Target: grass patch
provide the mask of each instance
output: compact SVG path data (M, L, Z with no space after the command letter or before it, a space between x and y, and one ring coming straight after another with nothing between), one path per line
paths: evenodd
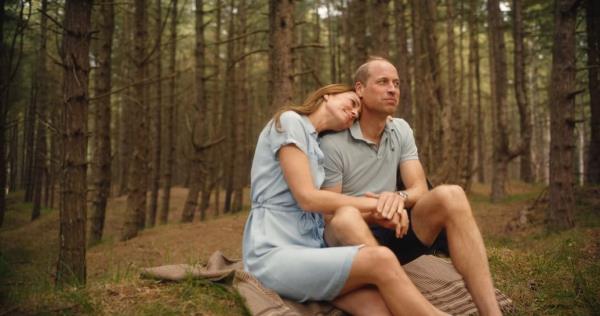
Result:
M497 286L512 298L517 307L517 315L600 315L600 255L598 241L600 234L600 214L593 210L598 209L597 203L585 198L580 199L575 213L577 226L569 230L557 232L548 231L543 227L532 228L526 235L522 232L503 236L492 236L488 239L490 266Z

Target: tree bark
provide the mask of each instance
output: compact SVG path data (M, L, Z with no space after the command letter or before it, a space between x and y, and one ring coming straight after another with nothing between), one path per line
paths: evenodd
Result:
M591 115L590 122L590 129L591 131L588 158L587 182L596 185L600 184L600 1L586 0L586 18L587 40L587 48L588 82L590 97L590 111Z
M30 98L30 103L25 115L24 138L24 165L22 182L24 186L25 193L23 202L32 202L33 198L33 192L35 184L34 177L35 147L35 131L37 116L37 88L35 83L31 85ZM31 80L36 83L36 74L32 74Z
M91 35L90 28L90 21L92 6L92 1L76 0L78 1L67 0L65 7L64 29L62 42L63 84L64 115L65 121L63 141L62 199L64 202L60 210L59 252L56 277L56 284L60 286L67 284L85 284L86 278L86 192L86 148L88 97L89 51Z
M415 118L416 140L420 153L420 158L423 162L426 171L431 171L433 159L432 155L433 113L435 106L432 94L429 90L431 86L430 82L431 78L428 74L430 73L424 34L425 30L424 11L424 1L418 0L412 0L412 27L413 49L415 88L415 104L420 104L415 109Z
M409 58L410 58L407 44L408 38L406 28L406 5L404 0L394 0L394 6L396 49L396 57L395 62L398 72L400 80L400 104L397 115L412 124L413 123L413 116L412 112L413 108L412 101L412 83L409 65Z
M367 61L369 55L368 51L369 43L367 36L367 16L368 8L367 1L363 0L350 0L348 4L349 20L347 21L348 25L348 31L347 35L351 38L349 49L350 48L349 64L350 66L349 73L350 77L358 67Z
M491 198L492 202L499 202L506 194L506 184L508 168L508 163L522 152L522 145L512 150L510 147L508 131L509 131L508 119L507 88L508 81L507 76L506 50L503 32L504 27L501 16L498 0L488 0L488 15L491 70L492 100L494 111L494 140L493 163L492 187Z
M526 72L525 63L524 38L523 13L523 0L513 0L513 27L514 49L514 82L516 99L520 116L520 122L522 149L520 165L521 179L528 183L533 183L531 142L532 136L532 125L531 112L527 94L526 81L525 76Z
M173 5L170 24L169 63L169 73L173 76L169 81L169 100L166 107L166 152L165 165L163 177L163 192L159 220L161 224L166 224L168 220L173 169L174 165L175 144L174 125L174 109L176 105L176 62L177 43L178 1L173 0Z
M112 50L114 27L114 3L110 2L100 3L99 30L99 50L97 54L97 59L98 67L95 73L95 94L101 97L97 100L96 107L95 124L96 130L94 136L95 146L93 176L95 191L92 200L92 215L90 221L90 232L88 244L93 245L97 243L102 239L105 217L107 203L110 192L111 180L111 135L110 131L111 119L111 96L110 92L112 87L111 75L112 55Z
M294 9L294 0L269 0L269 50L270 54L269 63L269 85L270 107L272 111L291 102L294 93L293 84L294 83L293 74L292 50L294 19L293 15Z
M7 95L8 91L8 73L9 69L8 64L8 50L4 43L5 4L5 0L0 0L0 188L6 187L7 170L6 165L6 149L4 140L6 132L6 125L8 110L8 99ZM0 228L3 224L6 207L6 191L2 189L0 192Z
M145 218L147 202L146 199L147 183L146 162L148 149L145 141L141 141L147 131L146 118L146 87L144 82L146 78L147 56L146 48L147 38L147 6L145 0L135 0L134 26L135 30L134 43L134 52L135 74L136 82L133 87L135 96L135 105L130 113L134 119L131 126L132 133L132 139L137 140L133 144L133 149L129 166L127 207L125 223L122 234L121 240L127 240L137 236L139 230L143 229L145 222Z
M36 137L34 169L33 181L33 205L32 209L31 220L35 220L39 217L41 212L42 192L46 170L46 127L45 125L47 104L49 100L48 96L49 92L47 87L48 75L48 71L46 61L47 57L47 0L42 0L41 4L40 29L40 45L38 55L35 85L38 103L36 116L38 117Z
M478 25L478 13L477 4L476 0L470 0L470 12L469 27L470 31L469 35L470 49L470 62L472 65L474 73L475 87L474 87L476 95L475 104L476 111L477 131L477 178L479 183L485 183L485 170L484 166L485 160L484 143L483 139L485 134L485 127L482 108L481 95L481 84L480 61L478 36L479 32Z
M206 111L207 107L206 100L205 80L204 76L205 66L205 49L203 0L196 0L195 25L196 36L195 59L195 90L196 94L195 107L195 119L193 125L192 135L193 155L191 165L193 178L191 180L190 187L183 210L181 222L192 222L198 203L198 196L205 184L207 174L205 166L205 153L203 143L207 142L208 127L206 117Z
M332 13L332 4L328 1L326 5L328 20L327 18L328 36L328 41L329 61L330 71L329 69L330 77L330 82L338 82L340 81L338 73L336 47L337 49L337 39L339 34L336 33L336 29L334 29Z
M226 47L226 62L224 91L231 91L231 93L224 94L223 111L223 120L222 128L227 139L223 151L224 156L233 157L233 149L234 128L232 125L233 109L238 92L235 88L235 64L234 60L235 48L235 43L232 39L235 35L236 29L235 25L234 6L234 1L231 0L229 8L228 35L228 41ZM223 162L223 181L225 193L223 209L224 213L228 213L231 211L233 190L234 166L233 159L228 159ZM270 69L272 69L274 60L270 60ZM292 63L290 57L289 64L291 68ZM273 80L272 73L269 80ZM281 81L287 80L283 77ZM279 82L281 84L280 80L274 80ZM269 86L273 83L270 81ZM291 101L291 93L289 98ZM274 105L269 103L271 107Z
M389 6L390 0L375 0L372 6L372 11L374 19L373 20L373 39L372 44L373 42L372 54L378 56L389 58L389 33L390 25L388 19Z
M467 16L469 32L468 37L468 43L469 47L468 58L467 99L467 124L466 135L468 143L468 152L467 161L473 161L473 156L477 156L477 166L470 163L466 165L466 174L465 191L469 192L471 185L474 171L478 173L483 169L483 164L478 155L479 149L482 145L479 141L479 135L477 135L478 144L477 151L474 150L474 141L475 135L481 132L477 130L483 125L477 119L481 119L480 115L479 67L479 59L477 35L478 34L477 23L477 4L475 0L470 0Z
M553 42L553 55L550 94L551 139L550 150L550 168L549 205L546 215L550 228L561 229L569 228L574 226L573 211L575 207L573 165L574 161L575 141L574 133L575 125L575 105L574 101L576 86L576 61L575 50L576 46L575 37L578 0L556 0L554 11L555 20Z
M153 105L152 117L153 117L151 130L152 134L152 149L151 189L149 205L149 212L147 221L148 227L154 227L156 220L158 205L158 195L160 186L161 150L162 104L162 80L159 79L162 77L162 56L161 52L162 48L162 17L161 0L156 0L156 9L155 32L156 41L155 70L155 77L157 78L156 87L156 100Z
M243 58L238 64L238 68L236 71L236 90L238 90L235 106L235 110L232 117L234 129L234 141L232 151L234 154L234 164L233 202L231 208L232 212L238 212L242 210L243 204L243 190L245 177L248 172L245 168L246 155L245 150L246 149L244 136L247 122L246 118L249 108L247 82L247 62ZM247 27L247 17L245 8L246 4L246 0L241 0L239 12L239 29L244 31ZM238 55L244 55L246 49L247 41L244 36L240 41L236 48Z
M134 101L133 88L129 87L124 90L121 99L120 123L119 146L119 180L118 195L123 195L128 193L128 185L130 174L130 169L132 150L132 126L133 116L132 111L137 106ZM124 5L123 18L121 36L120 41L124 43L129 43L133 42L132 19L133 6L130 2ZM130 82L135 80L133 74L133 58L130 52L130 46L123 47L125 58L122 58L121 67L126 83Z

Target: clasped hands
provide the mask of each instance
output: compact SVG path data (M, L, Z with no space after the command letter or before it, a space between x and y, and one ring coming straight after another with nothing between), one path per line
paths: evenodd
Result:
M376 209L371 214L371 218L376 224L389 229L395 229L395 234L397 238L402 238L407 234L409 226L409 219L407 211L404 206L404 198L395 192L383 192L379 194L369 192L365 193L365 197L375 198L378 200Z

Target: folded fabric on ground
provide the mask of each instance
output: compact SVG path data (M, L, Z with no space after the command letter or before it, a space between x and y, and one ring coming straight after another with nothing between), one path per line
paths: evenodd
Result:
M281 297L276 293L262 286L260 282L251 275L244 271L241 260L232 260L225 257L221 251L216 251L209 259L206 266L185 264L167 265L142 269L141 273L142 277L168 281L178 281L188 278L202 278L217 282L229 283L240 295L245 301L246 306L251 314L257 316L273 316L277 315L292 316L333 316L345 314L327 302L310 302L302 304ZM417 287L430 302L441 310L453 315L473 315L478 313L469 293L466 288L462 278L448 260L427 254L403 266L408 275ZM514 307L512 301L505 295L496 289L496 297L504 313L513 311Z

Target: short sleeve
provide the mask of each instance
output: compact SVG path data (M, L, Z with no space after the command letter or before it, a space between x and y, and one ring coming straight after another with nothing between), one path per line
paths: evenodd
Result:
M287 111L280 116L281 129L277 130L273 121L271 123L271 127L269 132L271 141L270 144L270 149L276 158L279 150L285 145L294 144L308 156L308 133L300 115L292 111Z
M401 119L394 119L394 123L399 131L401 152L400 162L411 160L419 160L418 152L413 133L413 131L409 125L405 120Z
M324 154L324 161L325 179L322 185L325 188L334 186L342 183L343 177L343 169L342 156L340 151L333 137L326 136L321 139L321 148Z

